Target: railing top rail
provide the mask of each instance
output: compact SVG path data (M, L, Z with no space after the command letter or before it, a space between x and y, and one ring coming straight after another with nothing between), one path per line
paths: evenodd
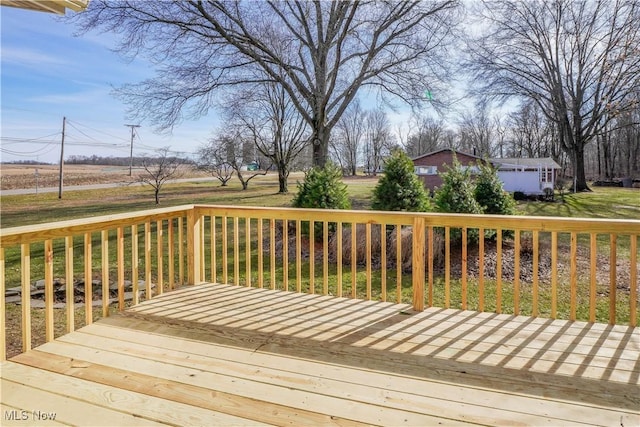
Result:
M0 229L0 247L7 247L13 245L95 231L138 223L181 216L195 209L199 214L210 214L218 216L241 216L253 218L310 221L327 221L331 222L412 225L415 217L423 217L427 226L444 227L460 227L494 229L507 229L549 232L611 233L640 235L640 220L624 219L602 219L524 216L428 213L342 210L228 206L224 205L183 205L174 207L146 210L130 213L98 216L87 218Z
M0 229L0 247L6 247L18 244L44 240L106 229L138 223L181 216L193 210L194 205L183 205L174 207L138 211L131 213L126 213L100 216L32 225Z
M207 212L219 216L244 216L254 218L299 220L306 221L311 220L318 221L370 223L412 225L414 217L424 217L426 225L441 227L461 227L495 229L511 229L518 230L595 233L640 234L640 220L626 219L604 219L553 217L539 216L515 216L470 214L373 211L312 209L291 208L248 207L217 205L194 205L195 209L203 213Z

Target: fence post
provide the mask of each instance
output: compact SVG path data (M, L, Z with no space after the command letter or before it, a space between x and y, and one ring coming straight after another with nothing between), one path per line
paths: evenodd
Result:
M201 232L202 228L201 224L202 218L195 206L187 213L187 266L188 274L187 281L189 285L193 285L201 283L203 278L201 276L201 253L200 248L202 237Z
M425 249L426 245L425 234L425 219L422 217L414 217L412 235L413 235L412 244L412 274L413 296L413 309L416 311L424 311L424 296L425 274Z

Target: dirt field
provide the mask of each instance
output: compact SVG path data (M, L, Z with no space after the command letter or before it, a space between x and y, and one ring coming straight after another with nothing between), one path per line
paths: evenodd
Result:
M59 170L59 165L25 165L3 164L0 167L0 190L7 190L18 189L54 187L58 186ZM131 178L129 174L129 167L94 165L65 165L63 169L65 186L84 185L108 183L127 183L137 181L140 174L143 170L139 168L133 168ZM188 176L202 176L195 172L186 166L182 172Z

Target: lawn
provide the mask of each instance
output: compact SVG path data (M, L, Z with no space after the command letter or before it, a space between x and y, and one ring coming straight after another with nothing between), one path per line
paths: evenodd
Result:
M66 190L62 199L58 199L57 193L47 193L1 197L0 222L2 228L126 212L187 204L222 204L248 206L288 207L297 189L296 181L303 179L303 174L295 173L289 179L290 194L277 194L277 175L258 176L251 181L247 190L242 190L239 182L234 179L225 187L221 187L217 181L168 184L163 187L161 194L161 205L155 205L151 187L125 186L108 189L81 191ZM518 211L521 215L600 218L640 219L640 189L633 189L594 187L593 192L566 194L563 203L558 196L556 202L519 202ZM378 179L366 177L345 178L353 209L370 209L371 193Z
M565 194L563 203L558 195L555 202L519 202L518 207L519 212L524 215L539 216L575 217L598 218L640 219L640 189L593 187L593 192L575 193Z

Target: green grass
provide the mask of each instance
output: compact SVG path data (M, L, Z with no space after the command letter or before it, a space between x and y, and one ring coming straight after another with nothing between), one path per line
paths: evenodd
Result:
M593 192L573 193L565 194L563 203L559 195L554 202L520 202L517 209L522 215L539 216L548 216L594 218L640 219L640 189L593 187Z
M270 177L261 181L256 179L251 181L248 189L243 192L239 183L232 181L228 187L221 187L215 182L201 182L170 184L165 185L161 192L161 203L156 205L150 187L134 186L95 190L75 191L69 190L65 192L62 199L58 199L56 193L20 196L6 196L2 198L2 228L9 227L127 212L197 203L202 204L222 204L272 206L289 206L292 194L277 194L277 182Z

